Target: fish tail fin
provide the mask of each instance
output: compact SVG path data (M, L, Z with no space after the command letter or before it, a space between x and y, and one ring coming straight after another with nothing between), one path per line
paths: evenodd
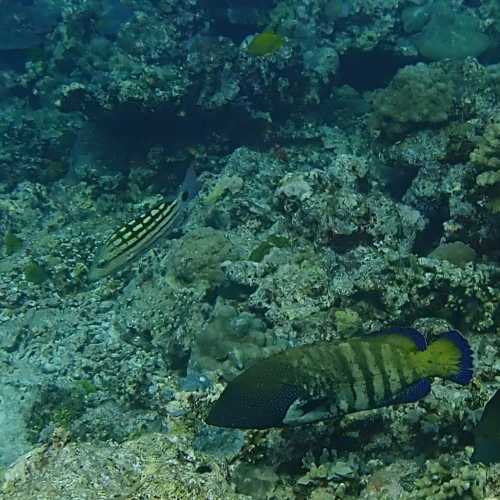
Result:
M188 203L195 198L198 193L199 189L199 182L195 171L193 167L189 167L186 172L184 180L181 187L180 195L182 203Z
M428 363L429 367L430 375L436 375L453 381L459 384L464 385L468 384L473 376L473 353L467 340L463 337L461 333L455 330L451 330L444 333L436 340L429 345L426 351L420 354L425 358L423 361Z

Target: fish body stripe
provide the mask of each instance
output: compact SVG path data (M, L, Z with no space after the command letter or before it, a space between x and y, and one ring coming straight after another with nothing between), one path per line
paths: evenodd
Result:
M158 211L155 217L151 216L152 211L150 211L144 215L129 222L116 231L109 240L109 242L120 247L125 247L125 250L135 243L144 233L144 231L148 232L154 230L154 228L164 220L169 220L169 214L173 213L172 205L175 205L175 200L173 204L167 205L163 203L157 207ZM145 223L146 219L148 219L150 223Z
M178 198L169 205L163 203L143 216L127 224L114 233L108 241L106 248L110 245L116 246L106 260L109 262L120 257L126 253L131 253L136 246L138 251L148 246L161 234L163 229L168 228L178 212L179 204ZM145 223L147 218L148 223Z
M416 330L403 329L389 335L375 335L371 338L358 338L338 343L322 342L293 348L273 355L255 364L230 382L212 408L205 422L211 425L247 429L253 428L260 429L309 423L341 416L357 411L398 404L414 402L429 393L431 383L424 373L433 367L423 368L429 360L448 364L462 362L461 369L468 372L464 374L444 373L445 377L462 384L469 383L472 369L472 363L470 347L457 331L446 332L441 339L429 345L426 354L423 339ZM445 370L439 366L433 370ZM457 360L458 355L465 359Z
M398 350L392 349L392 355L393 363L396 369L399 380L401 387L404 387L411 384L413 381L411 375L407 369L408 367L408 353L404 354Z
M407 384L410 385L420 379L420 378L414 365L413 358L413 354L405 354L407 355L400 354L402 364L403 376Z
M390 391L390 395L393 396L399 393L402 388L401 380L396 366L393 357L393 350L391 345L387 344L383 344L381 347L381 353L383 364L387 377L386 377L389 385Z
M373 345L366 342L361 342L360 347L366 360L366 364L369 372L372 388L372 395L373 399L372 403L376 404L384 400L385 392L385 388L383 380L384 377L377 359L374 352Z
M339 347L331 352L333 366L338 367L337 373L339 373L338 379L342 388L339 395L339 406L341 409L345 405L350 408L354 408L355 401L354 384L355 382L352 375L349 364L346 358L343 354Z
M375 360L375 363L379 370L381 375L379 385L382 386L383 392L383 396L382 401L386 401L392 396L391 391L389 380L389 376L386 369L385 361L382 354L382 345L379 343L373 343L371 351Z
M372 371L369 366L368 359L366 355L363 346L367 344L364 342L356 342L351 346L355 355L359 367L362 373L366 394L368 398L369 407L374 407L375 402L374 375Z
M116 231L112 235L97 252L88 276L89 281L96 281L116 271L139 257L146 251L161 237L170 231L176 222L180 221L180 215L184 213L189 203L197 194L199 187L193 168L188 168L180 191L176 199L171 203L162 202L143 215L122 226Z
M350 343L345 343L339 346L339 349L347 361L354 380L353 387L355 397L354 408L360 410L369 408L369 400L367 392L366 383L363 373L356 358L356 355Z

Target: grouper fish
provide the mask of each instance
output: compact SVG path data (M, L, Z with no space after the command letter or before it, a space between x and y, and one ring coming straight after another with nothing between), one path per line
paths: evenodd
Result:
M489 401L486 405L479 423L474 432L475 442L474 452L471 458L471 462L481 462L486 464L490 464L500 462L500 388Z
M172 202L162 202L151 209L144 214L123 225L111 235L97 252L88 277L90 281L96 281L117 271L137 259L157 242L163 236L169 233L182 221L189 203L197 194L199 186L194 169L189 168L186 173L185 178L177 196Z
M394 328L385 331L343 341L315 343L289 349L257 362L231 381L211 408L206 419L207 423L215 426L246 429L261 429L309 423L327 419L338 418L348 413L396 404L414 402L427 395L430 390L431 378L436 376L465 385L471 381L473 370L473 357L468 341L457 331L448 331L427 346L424 336L416 330L408 328Z

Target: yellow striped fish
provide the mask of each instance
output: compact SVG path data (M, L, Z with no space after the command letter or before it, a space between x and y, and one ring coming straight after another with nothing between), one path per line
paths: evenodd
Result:
M138 258L152 246L157 240L170 231L181 221L189 203L196 195L198 191L198 183L194 169L189 167L179 193L175 200L171 203L163 202L139 217L125 224L112 234L102 247L98 250L89 274L89 281L96 281L122 268Z
M206 420L208 424L224 427L259 429L301 424L339 417L345 414L389 405L416 401L430 392L430 378L437 376L462 384L468 384L472 378L473 364L472 353L468 343L460 333L454 330L445 333L427 347L424 336L416 330L408 328L396 328L362 337L340 342L322 342L289 349L258 362L231 381L211 409Z

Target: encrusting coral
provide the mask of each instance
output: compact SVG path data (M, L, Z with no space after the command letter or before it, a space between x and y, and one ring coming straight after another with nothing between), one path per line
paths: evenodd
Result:
M500 214L500 121L494 121L487 126L483 136L476 148L472 152L470 156L471 162L479 167L481 171L476 178L476 183L484 195L488 209L495 214Z
M373 100L373 126L389 137L397 137L417 127L424 127L446 122L449 118L453 103L454 91L454 83L439 66L420 63L413 66L407 66L399 70L389 86L385 89L378 91Z

